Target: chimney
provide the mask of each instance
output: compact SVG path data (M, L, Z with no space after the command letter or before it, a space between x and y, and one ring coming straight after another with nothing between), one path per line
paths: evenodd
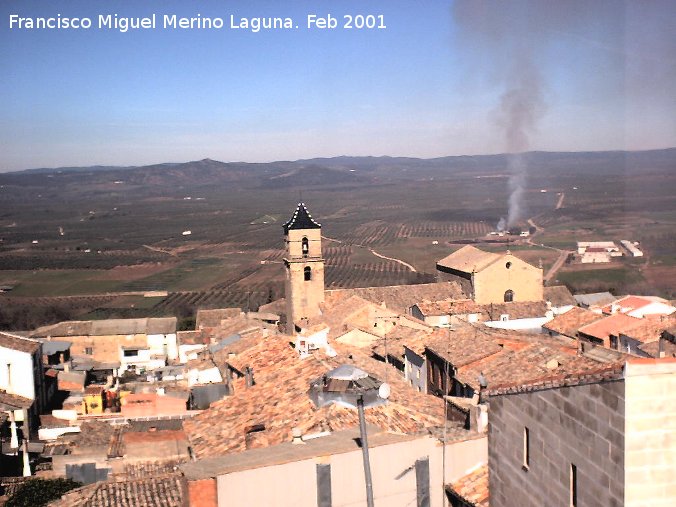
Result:
M246 367L245 368L245 372L246 386L247 388L251 387L255 385L253 368L252 368L248 366Z
M70 372L71 364L71 362L69 361L65 362L63 364L64 369L62 370L65 372Z
M305 443L302 439L302 431L299 427L295 427L293 428L292 429L292 444L297 445L304 445Z

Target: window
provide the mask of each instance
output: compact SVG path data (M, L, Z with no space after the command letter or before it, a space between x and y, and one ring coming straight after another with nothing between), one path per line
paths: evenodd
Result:
M529 428L524 427L523 438L523 469L527 471L530 465L530 445L529 432Z
M302 240L302 253L303 257L307 257L309 253L309 242L307 237L303 237Z
M137 356L138 354L138 350L134 349L128 349L124 350L124 357L130 357Z
M311 268L309 266L304 268L304 280L306 281L310 281L312 278Z
M9 362L6 366L7 378L6 390L11 393L12 391L12 370L11 366L12 366Z
M507 262L505 266L507 268L505 269L510 269L512 265L512 263L511 262Z
M85 354L88 355L92 355L93 353L93 348L91 347L86 347L85 350Z
M512 302L514 298L514 292L510 289L511 290L507 290L504 294L504 302Z
M570 468L570 507L577 507L578 503L577 502L577 466L571 463Z

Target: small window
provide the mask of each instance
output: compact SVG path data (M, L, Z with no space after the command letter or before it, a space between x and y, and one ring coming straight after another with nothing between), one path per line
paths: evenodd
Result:
M307 237L303 237L302 240L302 253L303 257L307 257L309 253L309 242Z
M578 503L577 502L577 466L571 463L570 468L570 507L577 507Z
M510 269L512 265L512 263L511 262L507 262L505 266L507 268L505 269Z
M85 350L85 354L88 355L93 355L93 348L91 347L86 347Z
M510 289L511 290L507 290L504 294L504 302L513 302L514 298L514 292Z
M137 356L138 354L138 350L134 349L128 349L124 350L124 357L130 357Z
M527 471L530 466L530 445L529 432L529 428L524 427L523 438L523 469Z
M312 278L312 274L311 269L309 266L304 268L304 280L306 281L310 281Z

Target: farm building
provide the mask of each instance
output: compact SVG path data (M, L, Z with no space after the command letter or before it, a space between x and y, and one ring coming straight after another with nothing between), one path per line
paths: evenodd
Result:
M636 244L631 242L632 241L625 240L621 240L620 242L623 247L634 257L642 257L643 253L640 249L636 247Z
M508 251L503 254L482 251L472 246L468 245L437 262L437 269L444 278L456 280L470 284L472 299L479 304L484 304L512 302L543 301L543 272L541 268L533 266L513 255Z
M611 261L613 257L621 257L622 253L618 246L613 241L600 241L596 242L577 242L577 252L581 257L581 263L607 263Z

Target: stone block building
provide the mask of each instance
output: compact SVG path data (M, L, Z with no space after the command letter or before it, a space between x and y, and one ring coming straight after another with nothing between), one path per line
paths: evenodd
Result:
M628 362L583 375L554 378L528 385L494 387L488 392L490 409L489 438L489 484L492 507L511 506L638 506L670 506L676 504L676 477L673 473L676 462L676 359L655 359L631 358Z

